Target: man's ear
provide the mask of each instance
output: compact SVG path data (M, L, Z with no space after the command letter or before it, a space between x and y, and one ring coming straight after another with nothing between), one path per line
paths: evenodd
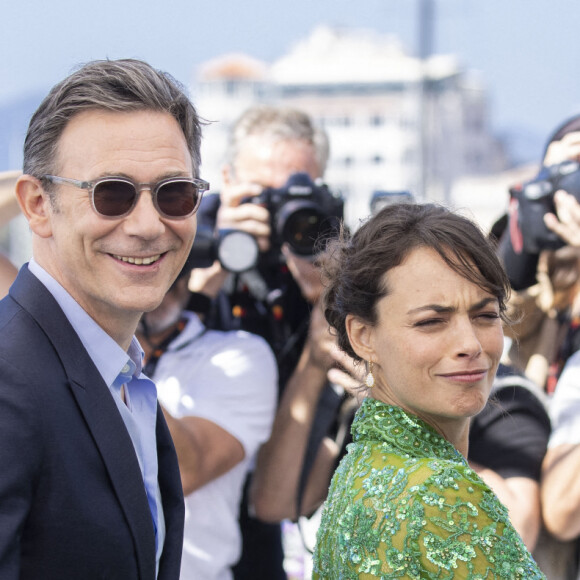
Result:
M32 231L40 237L47 238L52 235L52 227L50 201L48 194L45 192L40 180L30 175L24 174L17 181L15 187L16 196L22 212L26 218Z
M367 361L372 361L376 360L372 337L373 333L373 327L367 323L350 314L346 316L345 325L349 340L354 351L358 356Z

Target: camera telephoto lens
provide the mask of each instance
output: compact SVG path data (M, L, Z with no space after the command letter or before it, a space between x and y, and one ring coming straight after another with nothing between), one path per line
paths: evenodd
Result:
M314 254L316 243L319 237L331 229L328 217L319 207L314 204L307 202L290 202L284 206L278 217L278 235L282 241L288 243L291 248L296 254L310 256Z

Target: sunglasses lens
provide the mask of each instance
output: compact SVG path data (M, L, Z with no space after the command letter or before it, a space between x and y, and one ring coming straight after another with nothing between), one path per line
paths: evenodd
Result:
M130 183L117 180L107 180L99 183L94 187L93 198L94 206L98 213L105 216L112 217L118 217L127 214L132 208L134 204L136 196L136 191L134 186Z
M189 216L196 210L200 200L200 192L198 186L194 183L187 181L170 181L160 186L157 192L157 204L160 212L169 217L178 218Z

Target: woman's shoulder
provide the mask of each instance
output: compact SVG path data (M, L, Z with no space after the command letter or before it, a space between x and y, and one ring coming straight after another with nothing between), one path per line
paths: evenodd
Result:
M387 442L357 442L349 444L346 459L350 469L355 471L358 477L366 477L371 473L375 474L382 473L389 480L394 471L404 472L407 476L410 487L423 483L429 482L438 486L445 486L453 481L452 488L461 482L469 486L484 486L487 490L489 488L470 467L466 460L459 454L455 457L436 457L415 456L401 451Z
M357 461L359 482L355 482L355 486L365 490L366 497L371 497L374 490L382 490L388 485L391 489L390 498L410 505L414 502L420 503L425 511L438 512L443 509L463 509L474 515L486 514L486 520L497 522L504 525L509 522L507 510L489 487L465 461L445 458L411 457L381 452L380 446L371 446L366 452L362 450Z
M384 573L420 579L426 570L435 576L444 572L450 578L485 577L492 570L496 578L514 579L543 578L509 521L506 509L489 488L467 464L448 459L414 458L381 452L380 445L358 447L331 492L319 538L322 552L344 550L346 568Z
M350 443L347 456L343 460L335 475L334 485L337 489L350 490L351 499L362 500L373 503L376 508L382 502L399 502L403 501L409 505L415 501L441 506L449 502L482 503L494 518L502 522L507 520L507 512L489 488L464 460L447 458L415 457L404 454L395 453L391 446L384 443Z

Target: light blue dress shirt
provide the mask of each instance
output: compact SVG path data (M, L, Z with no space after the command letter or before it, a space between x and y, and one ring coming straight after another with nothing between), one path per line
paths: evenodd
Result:
M56 280L37 263L32 259L27 267L38 278L53 296L65 314L110 390L133 443L142 474L155 529L157 571L165 537L165 524L158 478L158 469L156 435L157 403L157 391L154 383L141 372L143 356L143 350L134 336L127 353L88 314ZM125 385L125 403L121 397L121 385Z

